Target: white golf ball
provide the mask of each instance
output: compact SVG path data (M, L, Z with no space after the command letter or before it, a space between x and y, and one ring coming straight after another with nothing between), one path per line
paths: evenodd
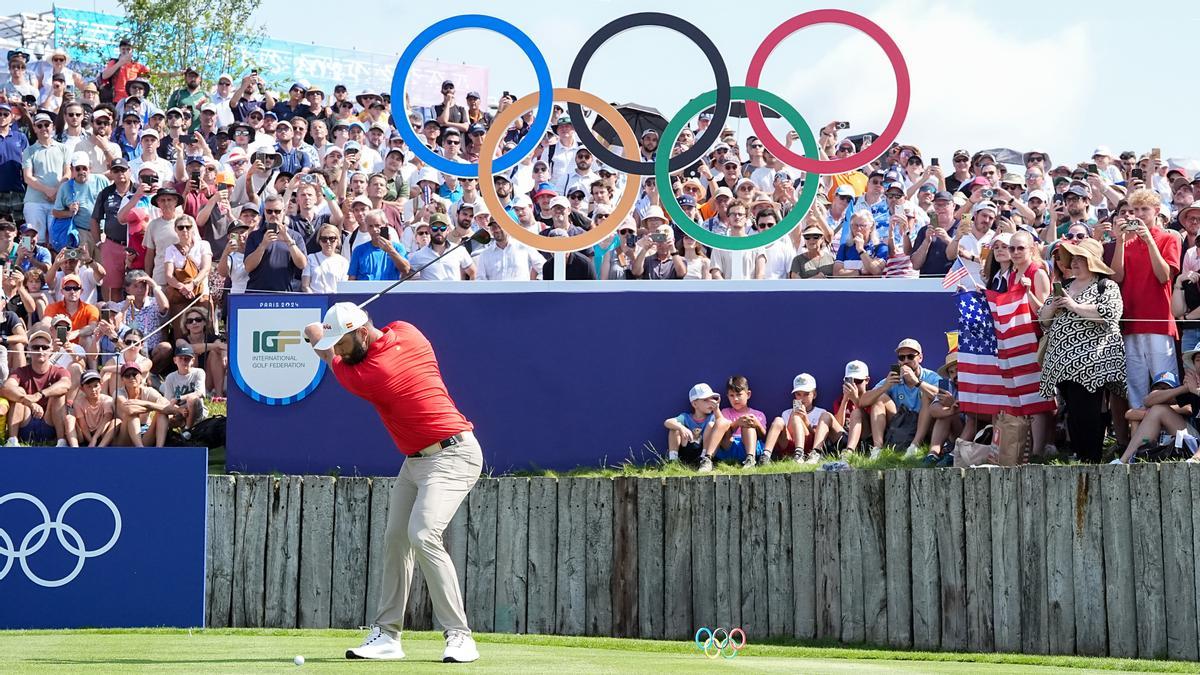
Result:
M296 666L300 666L304 664L305 660L302 655L297 655L294 659L294 663Z

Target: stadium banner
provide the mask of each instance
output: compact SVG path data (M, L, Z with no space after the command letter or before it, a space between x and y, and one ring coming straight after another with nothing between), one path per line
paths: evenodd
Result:
M203 448L94 448L10 447L0 454L0 599L0 629L109 628L136 627L200 627L204 625L206 522L207 449Z
M852 282L781 281L573 282L417 282L404 284L367 307L377 327L398 320L411 322L431 340L451 396L475 427L489 469L500 471L528 468L567 469L577 466L651 461L666 454L664 420L690 408L686 393L693 384L706 381L725 398L725 381L733 374L747 375L752 389L751 407L764 411L769 420L790 408L792 378L801 371L813 374L818 382L818 403L828 410L840 394L846 361L859 358L869 364L872 384L886 375L898 341L909 336L922 341L925 367L935 371L947 353L944 332L955 323L954 297L941 290L939 280L885 280ZM227 463L229 470L260 473L393 475L403 461L372 407L327 377L305 398L286 406L266 406L231 387ZM360 301L383 288L379 285L323 298L320 302ZM262 297L236 295L229 298L232 313L265 301ZM233 340L239 350L246 342L235 322Z
M326 370L325 364L304 341L302 330L307 324L321 321L327 305L325 297L300 295L281 297L250 295L251 301L231 310L231 347L229 357L230 374L240 390L256 402L271 405L289 405L305 398L316 389Z

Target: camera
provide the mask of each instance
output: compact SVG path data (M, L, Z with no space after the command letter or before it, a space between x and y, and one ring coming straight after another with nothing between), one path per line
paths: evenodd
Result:
M932 157L931 160L930 165L933 166L939 166L940 162L938 157Z
M839 130L844 130L850 128L850 123L845 121L840 121L836 123L835 128Z
M181 137L181 141L186 144L195 144L197 141L195 134L186 134Z
M995 194L995 190L989 188L981 191L981 194L984 199L992 199Z
M667 235L662 233L653 233L650 237L651 241L655 243L665 243L667 240Z
M81 255L79 248L66 248L64 254L65 259L70 260L76 260L80 259Z
M1142 220L1135 218L1130 218L1123 224L1121 229L1128 232L1135 231L1142 226Z
M302 174L300 177L300 182L307 184L314 184L318 183L318 179L316 175L312 174Z

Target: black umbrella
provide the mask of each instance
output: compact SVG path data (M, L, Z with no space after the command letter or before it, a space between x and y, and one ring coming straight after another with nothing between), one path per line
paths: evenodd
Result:
M653 129L661 135L667 124L667 120L657 109L634 103L628 103L614 106L633 130L635 137L640 139L643 132L647 129ZM611 145L621 145L622 143L614 129L603 117L598 116L592 127L593 132Z
M745 102L741 101L732 101L730 107L730 111L729 116L735 118L747 118ZM781 118L780 114L765 105L760 105L765 118ZM711 106L703 111L701 114L713 114L715 111L715 106Z

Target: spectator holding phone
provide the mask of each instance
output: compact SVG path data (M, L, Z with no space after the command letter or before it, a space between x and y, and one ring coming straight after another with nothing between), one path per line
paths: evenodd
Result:
M299 289L298 281L307 262L306 254L303 248L304 233L294 229L285 223L284 214L285 202L277 195L272 194L264 200L264 214L265 226L250 233L245 244L245 267L249 275L247 289L258 291L290 291Z
M84 247L67 247L60 250L45 277L51 280L49 284L54 300L64 300L64 295L61 288L63 278L68 275L78 276L82 280L83 290L81 299L85 302L96 305L99 301L98 288L104 279L106 272L99 261L92 259Z
M737 374L729 378L727 385L727 394L730 406L721 410L721 415L727 424L717 428L719 442L713 448L706 446L699 469L701 472L712 471L712 460L740 460L743 468L753 468L761 456L766 464L771 459L764 455L764 445L763 440L767 431L765 414L747 406L752 393L746 377Z
M925 439L931 426L930 407L938 393L939 375L921 366L923 356L921 344L916 339L908 338L899 343L896 349L898 363L892 366L889 374L860 396L858 406L869 411L872 442L871 459L879 456L885 443L894 447L907 446L906 457L916 457L919 444ZM851 433L852 439L856 440L857 436Z
M99 309L94 305L83 301L81 297L83 289L81 278L76 274L63 275L61 288L64 300L47 305L43 316L49 317L64 316L70 320L70 330L62 341L66 342L80 342L82 338L89 338L94 331L99 320Z
M777 447L782 452L791 452L794 463L817 464L820 460L821 452L832 434L835 439L845 431L830 412L815 405L817 383L814 377L807 373L801 373L793 379L792 405L773 420L765 440L764 459L773 456L773 450Z
M673 231L670 225L659 224L644 237L638 240L631 270L635 278L656 280L667 279L683 279L687 273L687 263L675 250ZM653 223L659 222L653 219L654 211L647 218ZM745 208L738 205L739 210Z
M398 280L412 269L407 258L408 252L402 244L392 241L386 214L380 209L367 210L363 221L370 236L369 242L354 249L349 262L347 273L349 280Z
M71 219L74 227L74 241L65 235L63 241L70 245L86 248L90 252L97 242L92 239L91 216L98 197L111 182L101 174L93 174L91 170L91 158L84 152L75 152L71 159L71 179L66 181L60 186L50 214L56 219Z

